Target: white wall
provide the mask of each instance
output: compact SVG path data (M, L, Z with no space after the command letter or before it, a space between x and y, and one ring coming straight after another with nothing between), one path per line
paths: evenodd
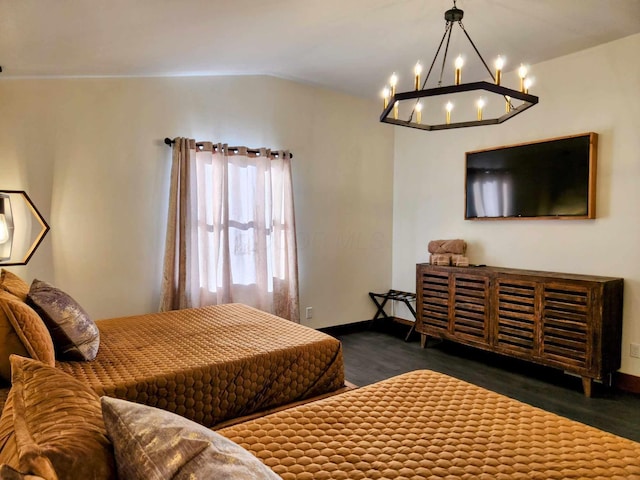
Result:
M314 306L314 320L302 322L314 327L347 323L370 318L374 310L366 292L390 288L391 272L393 128L378 123L378 103L269 77L195 77L187 78L136 78L17 80L0 80L0 189L26 189L51 226L51 231L28 265L11 269L29 281L35 277L54 283L77 299L95 319L157 311L167 206L170 149L162 143L163 137L185 136L257 147L289 148L293 153L294 193L299 241L300 307Z
M394 187L393 288L412 289L415 283L415 264L428 260L426 247L429 240L443 238L466 238L471 262L497 266L621 277L625 279L622 357L622 372L640 376L640 360L629 357L629 344L640 340L640 64L633 60L640 49L640 34L618 41L534 66L531 73L538 79L531 92L541 98L538 105L501 125L436 132L424 132L396 127ZM464 221L464 171L465 151L582 133L590 131L599 133L597 185L597 219L576 221Z
M295 201L299 243L301 309L314 306L314 320L302 322L315 327L365 320L374 312L366 292L390 287L414 291L415 263L427 260L426 243L435 238L461 237L467 239L472 263L625 277L622 372L640 375L640 361L628 357L630 342L640 342L640 223L638 219L640 164L640 65L632 60L640 47L640 34L533 67L537 82L531 92L540 96L540 105L500 126L433 132L421 132L378 124L379 105L345 95L269 77L224 77L101 79L0 80L0 189L26 189L53 228L27 267L11 268L28 280L35 277L53 282L73 295L96 318L156 311L158 304L164 234L170 151L161 141L166 136L186 136L249 145L292 149L294 156ZM597 221L468 222L463 220L464 151L578 133L599 132ZM393 277L390 268L393 239Z

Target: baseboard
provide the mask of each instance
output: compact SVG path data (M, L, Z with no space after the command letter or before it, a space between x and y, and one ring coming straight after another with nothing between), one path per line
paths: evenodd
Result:
M365 320L363 321L326 327L319 328L318 330L322 332L326 333L330 335L335 335L353 333L368 330L371 326L371 320Z
M408 326L412 326L415 324L415 320L408 319L400 317L390 316L389 318L393 321L400 324Z
M614 376L614 387L617 389L636 394L640 394L640 377L624 373L618 372Z

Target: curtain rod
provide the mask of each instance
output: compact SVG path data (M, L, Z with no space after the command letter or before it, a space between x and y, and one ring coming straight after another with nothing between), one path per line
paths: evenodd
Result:
M168 137L165 137L164 142L166 145L171 147L173 145L174 141ZM255 149L251 149L247 148L247 152L250 153L255 154L259 154L260 152L259 150ZM229 149L238 151L236 150L240 147L229 147ZM293 159L293 154L289 153L290 158ZM201 143L196 141L196 145L200 145Z

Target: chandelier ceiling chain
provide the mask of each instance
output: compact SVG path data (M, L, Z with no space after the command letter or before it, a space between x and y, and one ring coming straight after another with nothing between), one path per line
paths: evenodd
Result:
M446 25L445 31L442 38L440 43L427 74L422 85L422 89L424 89L430 76L439 54L445 39L447 35L447 33L451 31L451 25L448 21ZM441 84L442 78L442 73L441 71L440 82ZM447 43L447 49L448 47L448 41ZM443 67L442 71L445 69Z
M538 97L529 94L528 90L532 79L526 78L527 70L522 64L518 72L520 79L520 91L501 86L501 72L504 62L501 56L497 59L495 76L464 26L462 22L464 11L456 7L456 0L453 0L453 7L445 12L444 17L446 21L445 30L424 80L420 85L421 64L417 63L415 69L415 90L406 92L396 93L397 75L393 74L390 83L392 89L384 88L384 110L380 118L381 122L425 130L436 130L474 126L497 124L507 120L538 103ZM477 101L477 120L451 122L451 112L453 105L450 100L446 105L446 123L422 122L422 99L443 95L451 95L473 91L480 91L501 96L504 101L505 113L495 118L483 118L484 107L488 104L482 96ZM442 85L453 27L456 22L459 26L488 73L493 83L481 81L461 85L461 70L463 62L461 55L455 61L455 85L442 87ZM440 75L436 88L426 89L427 84L444 44L445 46ZM408 100L415 100L406 121L399 119L399 103ZM524 102L517 106L512 103L512 98Z
M445 36L447 36L447 40L444 53L443 58L438 86L441 87L442 81L445 65L447 55L450 42L451 36L453 29L453 23L448 21L447 22L447 27L445 32ZM436 60L439 52L439 50L434 58L434 63ZM425 80L425 86L426 84L426 78ZM447 29L448 31L448 37L447 34Z

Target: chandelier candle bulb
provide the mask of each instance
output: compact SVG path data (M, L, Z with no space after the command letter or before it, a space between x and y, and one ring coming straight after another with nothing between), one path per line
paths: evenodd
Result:
M478 121L482 120L483 116L483 108L485 105L485 101L481 98L476 102L477 110L477 119Z
M383 108L385 109L388 107L390 95L390 91L388 87L385 87L382 92L383 102Z
M523 92L527 94L528 94L529 90L533 83L533 79L529 78L526 78L525 77L523 86L524 88Z
M395 72L394 72L390 78L391 94L391 96L394 96L396 93L396 87L398 80L398 78Z
M422 112L423 106L421 102L417 102L416 107L415 105L416 115L416 122L419 124L423 123L422 122Z
M520 91L524 93L525 87L524 82L525 84L525 79L527 75L528 71L527 67L524 65L522 63L518 70L518 75L520 79Z
M458 56L456 59L454 64L455 68L455 85L460 85L461 81L461 69L464 63L462 56Z
M495 62L496 75L495 82L496 86L501 84L501 73L505 63L503 58L502 56L498 56Z
M417 62L414 68L415 80L415 90L420 90L420 81L422 69L422 65L418 62Z
M399 110L399 101L396 101L394 104L393 111L394 119L398 120Z
M453 108L453 104L449 101L446 105L445 107L446 111L446 123L447 125L450 124L451 120L451 112Z

